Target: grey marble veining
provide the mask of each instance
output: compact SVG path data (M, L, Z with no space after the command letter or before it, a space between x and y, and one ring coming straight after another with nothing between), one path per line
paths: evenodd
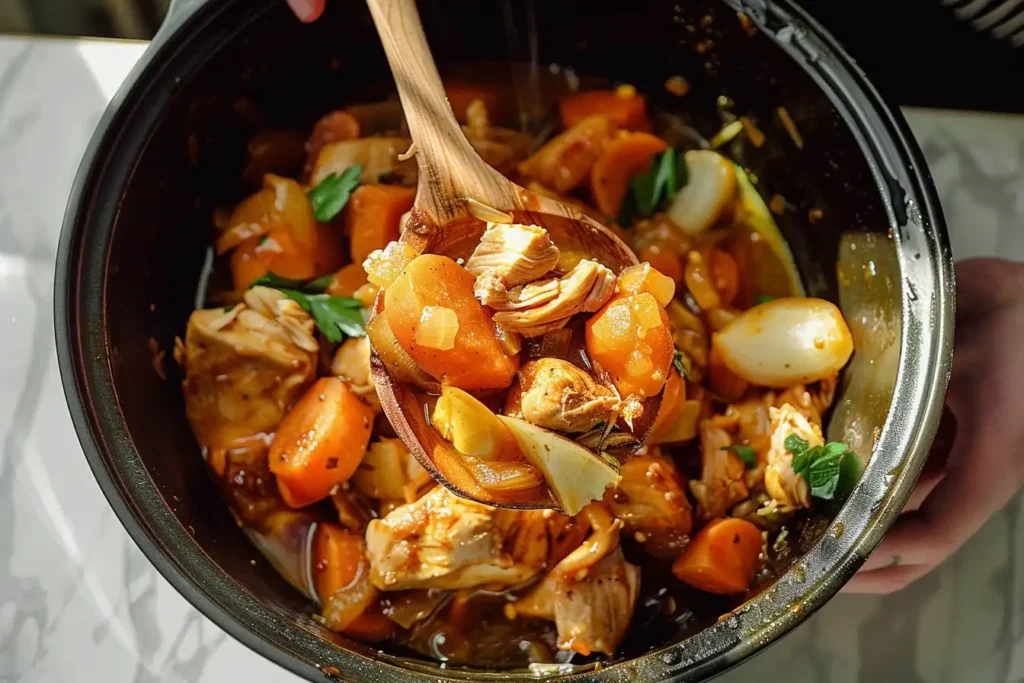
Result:
M192 608L159 575L130 540L107 505L86 464L67 413L57 371L52 330L53 257L67 195L83 150L105 105L145 46L129 43L0 37L0 331L0 563L0 683L86 681L155 683L298 680L231 639ZM840 595L781 643L721 679L730 683L771 681L847 683L1024 683L1024 499L1018 497L937 571L905 591L886 598ZM949 222L956 256L998 255L1024 261L1024 118L913 110L907 114L929 160Z

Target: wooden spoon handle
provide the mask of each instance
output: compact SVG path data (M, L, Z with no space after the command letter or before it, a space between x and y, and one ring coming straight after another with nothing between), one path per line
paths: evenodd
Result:
M439 226L465 214L465 198L470 197L492 206L510 206L509 182L488 166L477 154L466 138L451 109L438 71L428 45L414 0L366 0L391 67L415 148L419 172L419 186L415 205Z

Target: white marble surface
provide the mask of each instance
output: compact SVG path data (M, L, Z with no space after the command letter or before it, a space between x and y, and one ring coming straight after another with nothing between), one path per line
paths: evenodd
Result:
M149 682L294 681L298 680L234 641L190 606L158 574L131 541L107 505L86 464L67 413L56 365L52 321L52 286L55 250L67 194L81 155L103 107L144 48L144 44L0 37L0 596L0 683L77 681L110 683ZM1024 499L1019 497L936 572L901 593L885 598L840 595L782 643L721 679L730 683L753 681L901 683L1024 683ZM1002 117L917 110L907 113L930 162L947 215L956 257L996 254L1024 261L1024 117Z

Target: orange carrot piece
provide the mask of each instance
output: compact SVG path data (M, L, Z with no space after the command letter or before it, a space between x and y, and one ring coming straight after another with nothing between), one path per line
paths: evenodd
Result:
M356 580L366 561L364 540L361 536L348 531L339 525L332 523L319 523L314 533L312 548L312 575L318 598L323 603L335 593L350 585Z
M617 217L627 193L630 179L634 175L648 171L651 160L654 156L666 150L669 146L660 138L649 133L636 132L622 135L607 144L595 162L591 170L590 183L592 195L597 208L606 216Z
M298 249L311 253L317 250L316 224L308 198L300 185L291 179L268 173L264 175L262 189L240 202L230 216L227 226L217 239L216 249L218 254L223 254L251 238L275 232L288 232Z
M377 642L386 640L394 635L397 629L395 622L385 615L378 603L374 603L342 630L345 634L362 641Z
M307 390L278 426L269 453L269 468L276 476L279 490L285 502L292 508L304 507L327 497L333 487L346 481L359 465L368 444L374 416L373 410L336 377L326 377L320 379Z
M415 258L385 291L385 312L389 326L398 342L425 372L448 384L465 390L504 389L510 385L519 367L519 356L507 356L498 341L491 313L478 302L473 293L475 277L451 259L440 255L427 254ZM421 326L421 319L426 306L454 311L459 327L449 349L433 348L417 342L417 332Z
M306 279L315 277L317 273L315 257L311 253L299 249L289 233L284 231L278 231L265 235L251 238L242 243L230 256L230 268L235 289L240 291L248 288L253 281L270 271L287 278Z
M693 538L672 566L672 572L678 579L699 590L722 595L743 593L750 589L758 566L762 544L761 531L749 521L736 518L726 518L711 521Z
M382 249L400 236L399 224L402 215L411 209L416 193L415 188L387 185L362 185L353 192L344 212L345 233L351 235L350 254L352 262L360 264L376 249Z
M312 548L312 574L317 595L324 610L328 626L354 637L367 640L384 640L394 632L394 626L380 610L377 600L378 592L369 581L369 564L365 554L365 544L362 536L352 533L334 523L320 523L314 533Z
M586 348L589 356L608 372L619 393L624 397L635 395L641 398L657 395L667 380L674 355L674 344L668 315L649 292L614 298L586 322Z
M350 263L339 270L335 273L325 292L330 296L341 297L352 297L358 289L367 283L367 274L360 263Z
M619 126L628 130L649 131L651 126L647 116L645 98L639 94L626 89L621 92L614 90L598 90L582 93L566 99L560 103L560 115L564 127L569 128L585 118L598 114L606 116Z
M669 371L658 414L652 427L649 438L651 443L658 443L658 438L667 432L677 418L686 400L686 383L674 368Z
M582 183L588 177L595 162L607 143L611 141L616 128L609 118L599 115L585 118L567 130L546 143L531 156L519 165L518 171L528 178L561 193L568 192Z
M676 283L677 287L684 284L684 270L682 256L676 251L671 243L665 242L659 242L646 246L639 250L638 257L641 262L646 262L663 274L671 278Z
M731 304L739 292L740 286L740 273L736 261L728 252L718 248L713 247L708 250L704 260L708 265L712 284L718 292L722 307Z

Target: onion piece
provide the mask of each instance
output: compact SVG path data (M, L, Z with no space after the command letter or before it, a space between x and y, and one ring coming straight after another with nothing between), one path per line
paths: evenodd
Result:
M482 487L494 491L505 493L528 491L544 484L544 478L537 468L524 462L489 462L468 456L463 460L474 478Z
M384 614L401 627L408 629L418 622L430 617L438 607L451 598L453 592L434 589L417 589L398 593L390 593L385 599Z
M439 306L423 306L418 326L414 332L414 340L416 344L428 348L445 351L453 348L455 344L455 338L459 329L459 321L456 312L452 309Z
M506 356L514 356L520 353L523 345L522 336L516 332L499 324L495 323L496 336L501 347Z
M704 231L717 222L727 207L731 205L736 196L737 182L735 169L732 163L722 155L709 150L691 150L684 155L689 174L689 182L677 194L667 212L671 219L690 235L696 235Z
M434 408L431 419L432 426L463 455L474 457L477 461L508 461L521 460L521 455L515 441L507 429L489 408L466 391L450 386L444 386Z
M385 288L391 284L417 255L415 249L406 243L392 240L384 249L373 250L362 265L367 274L368 281L380 287Z
M625 269L619 276L616 285L617 291L622 294L636 294L642 292L647 292L654 296L660 306L665 307L673 300L675 293L675 280L663 274L648 263L645 262Z
M541 471L546 482L562 508L568 515L576 515L590 502L603 498L606 489L621 479L616 469L603 459L572 441L554 433L513 417L498 415L498 419L509 429L527 460Z
M854 350L851 333L839 309L828 301L812 298L781 298L764 303L747 310L723 329L713 335L712 343L728 369L746 382L766 387L781 388L818 381L832 376L846 364Z
M437 382L423 370L399 343L392 330L387 320L387 316L382 312L370 320L366 328L371 344L378 356L394 379L402 383L411 384L427 391L436 392L439 386Z

